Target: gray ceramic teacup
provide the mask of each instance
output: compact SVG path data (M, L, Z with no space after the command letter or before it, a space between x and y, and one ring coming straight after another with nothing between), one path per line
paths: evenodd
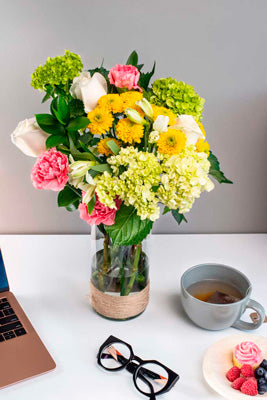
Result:
M265 318L265 310L260 304L250 298L252 287L250 282L244 274L234 268L220 264L201 264L191 268L184 272L181 279L181 297L183 308L191 320L200 327L210 330L218 330L225 329L231 326L243 330L253 330L261 326ZM199 300L191 295L187 290L192 284L208 279L217 280L234 286L239 290L243 297L242 299L236 302L228 304L217 304L209 303ZM241 320L241 316L247 308L251 308L258 314L259 318L258 322L254 323L249 323Z

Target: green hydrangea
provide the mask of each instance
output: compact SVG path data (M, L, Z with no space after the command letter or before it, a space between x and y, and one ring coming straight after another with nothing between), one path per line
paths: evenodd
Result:
M94 180L96 187L96 191L100 201L110 208L114 208L115 204L114 200L117 195L123 200L126 205L132 205L137 209L137 214L143 220L148 218L153 221L159 218L160 212L158 205L158 201L154 188L158 186L160 182L161 167L157 158L154 154L146 152L139 152L135 147L122 148L119 154L111 157L107 160L110 165L114 175L112 176L106 172L100 176L97 176ZM121 172L122 168L125 171Z
M200 194L204 191L211 191L214 187L213 182L209 179L208 175L210 167L210 162L208 161L207 154L202 152L196 152L194 146L187 146L180 154L169 157L159 154L158 156L162 161L162 166L161 184L157 192L158 200L173 210L179 209L180 214L190 211L195 199L200 197Z
M187 84L181 81L177 81L176 79L169 77L169 78L156 79L152 86L152 91L150 95L150 102L156 105L167 107L171 109L174 113L179 114L185 114L192 115L199 122L202 118L203 108L205 100L202 98L195 92L194 87Z
M52 58L48 57L47 61L43 66L41 65L36 68L32 75L32 80L31 84L35 89L44 90L44 85L49 85L53 88L60 85L66 88L70 81L71 81L83 70L83 65L80 56L69 51L65 49L65 55Z

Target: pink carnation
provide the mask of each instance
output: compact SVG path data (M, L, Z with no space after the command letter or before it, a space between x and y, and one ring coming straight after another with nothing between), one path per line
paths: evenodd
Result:
M86 221L88 224L93 225L98 225L102 223L106 225L113 225L115 221L115 217L116 213L120 206L122 201L121 200L117 198L115 201L116 205L116 208L114 209L109 208L99 201L97 194L95 193L96 198L96 202L93 211L91 215L88 214L88 208L87 204L83 203L80 203L79 208L80 214L80 218Z
M110 83L114 85L119 88L126 88L129 90L136 89L140 89L138 90L142 91L138 84L140 73L137 68L131 65L120 65L118 64L112 68L111 69L108 76Z
M49 149L51 150L46 151L39 156L32 170L31 177L33 185L36 189L44 189L56 191L61 191L64 187L68 180L68 175L69 169L67 156L58 151L54 148Z

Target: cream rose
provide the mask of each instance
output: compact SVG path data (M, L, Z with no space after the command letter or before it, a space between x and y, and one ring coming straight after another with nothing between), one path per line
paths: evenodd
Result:
M38 125L36 121L35 117L23 120L18 125L14 131L11 135L11 141L25 154L33 157L37 157L43 153L46 149L46 140L50 135L43 131Z
M96 106L98 101L102 96L107 94L107 84L106 80L103 75L99 73L95 73L91 78L90 72L82 72L79 76L74 78L73 82L70 88L70 94L75 98L82 100L84 104L85 112L87 113L93 110Z
M184 133L187 139L187 144L190 145L195 145L199 139L204 139L204 136L199 126L192 115L179 115L176 120L174 126L171 127L181 129Z

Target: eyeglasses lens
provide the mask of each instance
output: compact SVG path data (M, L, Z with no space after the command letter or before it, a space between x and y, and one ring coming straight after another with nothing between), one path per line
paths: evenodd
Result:
M151 387L156 395L157 393L165 387L168 381L168 372L162 367L156 364L152 363L147 363L142 365L137 374L136 382L138 389L144 393L148 394L152 393Z
M121 343L114 343L104 348L101 354L101 363L103 367L112 370L112 369L116 369L126 364L130 358L130 352L129 348L125 345Z

